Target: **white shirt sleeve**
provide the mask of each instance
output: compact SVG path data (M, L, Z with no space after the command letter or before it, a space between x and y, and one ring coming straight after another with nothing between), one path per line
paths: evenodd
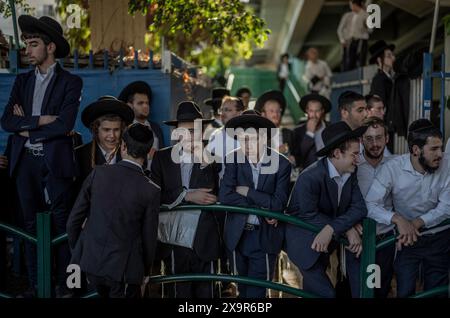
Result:
M370 187L366 197L366 203L368 211L368 217L374 220L379 223L389 225L393 222L391 222L394 213L391 208L387 209L385 204L387 200L392 189L392 185L393 177L388 169L387 165L384 165L377 174L371 186Z
M447 176L444 187L438 196L438 203L435 208L430 210L426 213L419 217L425 222L425 227L429 228L438 225L442 222L450 217L450 176L448 173Z

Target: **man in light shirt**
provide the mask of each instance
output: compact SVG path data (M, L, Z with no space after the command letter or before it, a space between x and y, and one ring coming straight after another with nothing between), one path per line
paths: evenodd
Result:
M239 143L227 134L224 126L219 128L212 134L206 147L206 148L212 156L215 156L215 162L222 165L222 169L220 173L220 178L222 178L224 171L224 160L226 155L234 150L239 147ZM223 100L222 105L219 110L223 124L225 125L231 119L240 115L245 109L244 102L239 98L226 96Z
M306 53L308 60L305 67L305 72L303 76L303 80L307 83L310 93L316 93L329 98L331 91L331 79L332 73L326 61L319 59L319 51L315 48L309 48Z
M364 4L364 0L351 0L350 4L353 14L351 17L350 35L351 41L349 47L349 61L348 70L351 70L357 67L361 67L366 65L366 61L368 45L369 33L372 29L368 29L366 22L368 15L365 8Z
M442 145L442 133L427 119L420 119L415 121L409 126L408 143L410 153L399 156L390 160L383 165L377 174L366 197L369 217L384 225L395 224L399 233L397 244L398 252L395 260L394 267L397 278L397 297L407 297L414 294L420 266L422 265L424 276L424 291L440 286L448 285L449 279L448 275L449 263L448 247L450 243L450 231L449 226L438 226L444 221L450 217L450 177L447 159L443 159ZM385 201L391 195L391 204Z
M388 140L387 128L382 119L375 117L368 117L364 124L368 127L362 138L363 151L360 155L360 159L357 172L359 186L364 199L377 173L381 168L385 162L390 158L384 154ZM381 270L381 287L374 290L376 297L386 298L390 290L393 271L393 265L395 250L395 245L390 245L376 252L376 264L380 266ZM393 225L389 225L377 224L377 241L381 241L385 238L394 234Z

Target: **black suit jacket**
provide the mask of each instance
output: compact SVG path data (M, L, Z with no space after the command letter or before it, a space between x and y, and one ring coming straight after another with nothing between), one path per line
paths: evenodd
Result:
M285 209L289 194L289 186L291 170L291 165L286 157L271 149L272 155L278 159L278 166L273 173L260 174L258 178L258 183L255 189L251 167L249 161L245 157L245 162L239 163L238 156L239 148L227 156L228 163L225 164L225 170L220 187L220 202L223 204L248 208L254 207L282 213ZM276 254L280 252L284 236L284 224L279 221L277 227L268 224L263 217L258 217L261 228L259 232L259 247L255 246L267 253ZM227 247L230 251L234 251L238 245L243 233L248 216L247 214L227 213L224 234L224 240ZM250 188L246 197L245 197L236 192L236 186L246 186ZM270 166L270 163L264 164L263 162L263 166Z
M157 151L154 156L151 167L151 177L153 181L161 187L161 204L173 204L184 190L182 185L180 164L174 162L171 157L171 153L174 147L169 147ZM220 238L222 230L220 228L218 219L214 212L202 212L199 221L194 241L193 248L198 257L204 261L210 261L218 258L220 250ZM213 194L218 194L218 166L214 163L201 169L199 162L193 165L189 188L191 189L206 188L211 188ZM164 258L170 254L171 248L169 244L163 244L163 248L159 257Z
M384 71L378 70L378 71L372 80L370 90L370 94L374 94L379 96L383 101L386 108L386 119L388 114L391 109L390 105L393 88L393 80L389 77L388 77Z
M336 236L340 236L353 226L362 220L367 214L367 210L366 205L359 188L356 172L352 173L342 189L340 203L338 206L338 187L335 181L330 178L328 170L327 158L323 158L301 173L291 194L290 201L287 209L287 213L297 217L322 229L327 224L333 227ZM315 263L321 254L311 249L311 246L316 234L312 232L287 223L285 234L286 251L289 257L296 265L302 269L310 269Z
M77 171L77 179L82 183L91 172L93 168L91 164L92 158L92 142L88 143L75 148L75 156ZM101 150L98 145L96 145L95 154L95 165L102 165L106 164L106 159L105 159ZM121 159L120 151L117 152L116 162L119 162Z
M295 158L296 162L296 166L304 169L308 167L318 159L316 155L317 150L315 144L315 140L306 134L306 122L293 130L293 145L291 153ZM329 123L325 121L325 125L328 127Z
M66 71L56 64L55 72L47 87L42 104L41 114L58 116L54 122L38 127L39 116L32 116L33 97L35 84L35 70L17 75L9 100L5 108L1 121L2 128L8 132L13 133L10 160L10 174L12 175L19 160L27 138L20 136L19 133L23 131L29 131L30 139L32 143L42 142L45 162L50 172L57 177L74 177L76 172L74 159L72 138L68 134L74 127L79 107L82 85L81 78ZM22 106L25 116L17 116L12 113L15 103Z
M72 261L79 264L83 272L101 277L106 277L114 281L135 284L141 284L145 275L150 271L155 251L157 238L158 218L160 202L160 188L144 175L142 169L131 163L122 161L114 165L97 166L85 181L67 222L67 230L70 247L75 250ZM87 220L83 229L83 222Z
M158 139L159 141L159 149L161 149L165 147L165 143L162 130L158 124L154 122L150 121L149 121L151 129Z

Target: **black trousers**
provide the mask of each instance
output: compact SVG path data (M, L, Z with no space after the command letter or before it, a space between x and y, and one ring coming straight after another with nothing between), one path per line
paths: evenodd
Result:
M52 231L54 236L65 233L68 216L70 212L70 189L72 182L72 178L61 178L53 176L49 171L47 167L43 156L36 156L29 153L24 149L20 160L17 166L16 177L16 182L17 190L23 216L25 230L32 234L36 234L36 216L38 212L50 211L52 216ZM52 254L56 256L56 280L58 285L66 285L66 268L70 261L70 251L67 243L62 243L52 250ZM36 245L29 243L25 243L25 251L29 279L31 286L37 286L37 264ZM45 190L47 192L49 202L46 202Z
M132 284L128 284L124 282L116 282L104 277L94 276L96 275L87 274L87 278L89 282L89 284L93 286L97 292L100 298L140 298L140 285Z
M166 267L166 273L176 274L197 273L209 274L215 272L214 262L206 262L199 258L195 251L189 248L179 246L171 245L173 248L173 256L174 262L172 262L172 256L164 260ZM181 282L169 285L169 298L213 298L213 282L207 281L200 281L198 282Z
M375 289L374 292L376 298L387 298L391 288L391 282L393 277L394 267L395 248L395 244L391 244L376 252L376 264L380 267L381 273L381 284L380 288ZM388 233L377 235L377 241L380 241L394 234L394 231L389 231Z
M348 51L348 69L346 70L352 70L358 67L361 67L366 65L366 61L368 48L368 42L367 40L357 39L353 39L350 44Z

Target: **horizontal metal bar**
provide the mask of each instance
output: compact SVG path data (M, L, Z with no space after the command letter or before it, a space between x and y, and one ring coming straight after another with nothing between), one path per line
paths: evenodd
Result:
M450 73L446 72L433 72L432 74L431 72L431 77L434 78L450 78Z
M8 294L2 293L0 291L0 299L2 298L7 299L16 298L13 296Z
M339 88L355 86L360 85L365 85L370 83L369 80L365 79L361 80L359 80L344 82L341 83L333 82L331 85L332 88Z
M442 286L434 288L433 289L422 292L421 292L410 297L411 298L418 298L416 299L423 298L429 298L438 295L447 294L447 292L450 296L450 286L446 285L448 286Z
M31 234L23 230L13 226L7 224L1 223L0 224L0 230L6 231L6 232L14 234L20 237L33 243L37 243L37 238Z
M52 239L51 243L53 247L54 246L66 241L67 241L68 237L67 233L65 233L60 235L59 235L53 239Z
M179 274L181 275L158 276L151 276L149 282L154 283L168 283L188 281L216 281L235 282L241 284L249 285L271 289L288 293L299 297L306 298L321 298L320 296L295 288L285 285L268 281L251 278L243 276L220 275L208 274Z

